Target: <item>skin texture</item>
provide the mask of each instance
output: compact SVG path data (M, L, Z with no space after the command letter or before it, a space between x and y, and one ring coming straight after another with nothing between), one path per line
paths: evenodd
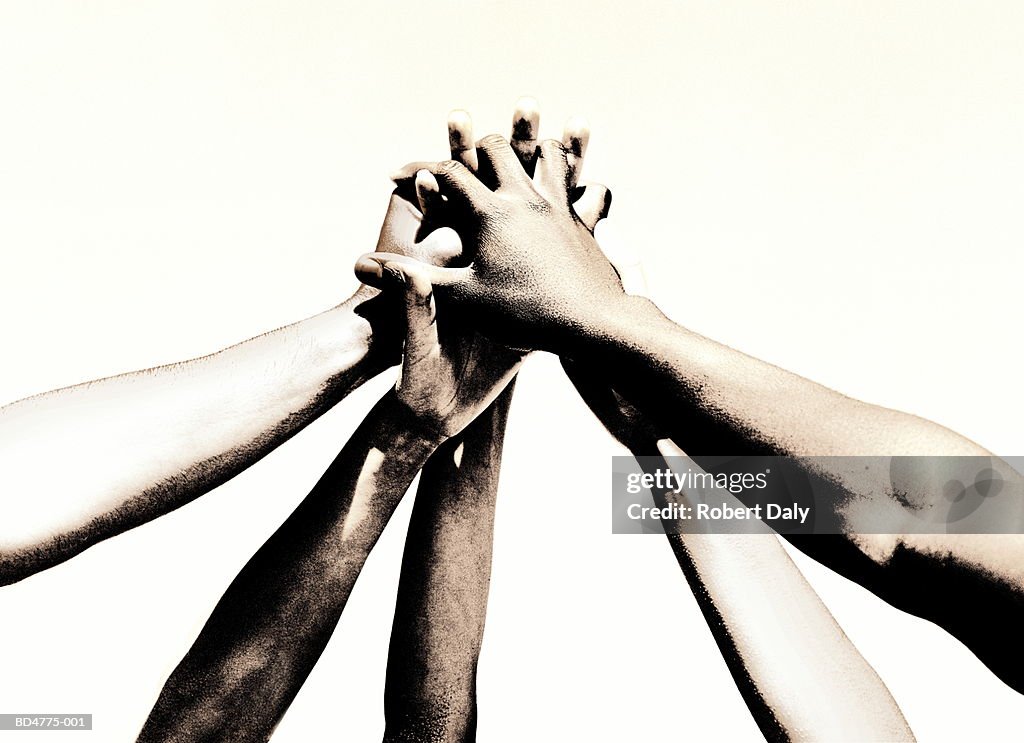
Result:
M830 498L835 517L845 523L849 508L883 508L910 521L925 509L942 506L941 478L930 472L908 472L895 489L877 473L813 468L806 456L985 456L1010 490L1024 492L1022 477L979 445L930 421L857 401L692 332L672 322L649 300L627 295L591 235L559 196L557 186L569 177L568 153L559 142L542 143L534 180L511 168L516 156L507 144L485 137L478 152L481 171L494 173L499 187L492 193L460 163L451 161L431 166L451 209L446 221L475 252L472 265L460 267L419 267L446 300L466 308L487 335L518 347L551 350L586 367L606 369L608 382L709 472L718 471L710 455L790 455ZM1016 631L1024 612L1024 536L924 535L898 532L890 535L862 536L848 531L840 535L790 538L796 546L900 608L935 622L966 643L1003 681L1024 692L1024 658L1014 650ZM383 283L381 265L409 263L408 257L376 255L375 266L361 259L356 270L369 283ZM1024 500L1007 498L995 520L1021 528Z
M389 679L389 734L400 740L463 739L452 735L471 735L476 716L473 683L486 604L494 498L511 387L523 354L495 345L449 310L439 312L430 283L420 274L399 270L390 274L394 291L378 300L400 303L406 320L400 377L393 392L373 410L308 497L248 563L225 594L194 645L169 678L140 737L140 741L267 740L328 642L367 556L416 473L424 466L403 574L395 643L411 645L423 663ZM427 175L413 183L416 200L423 212L401 208L421 235L428 229L430 208L438 185ZM412 613L427 602L433 613L422 622ZM479 542L467 553L466 540ZM444 582L450 590L434 591Z
M483 636L490 576L495 506L505 429L513 384L460 435L443 444L423 469L406 542L388 658L385 694L386 741L402 742L475 741L477 717L476 672Z
M218 603L195 643L168 679L140 735L138 741L267 741L327 644L368 555L409 484L438 444L420 425L393 391L378 403L304 501L244 567Z
M494 516L503 440L514 381L501 396L460 434L445 443L424 467L407 537L388 661L385 695L386 741L455 742L475 740L477 709L475 679L484 628L490 573ZM539 114L535 100L521 99L514 112L511 143L525 171L531 171L535 158ZM470 116L458 110L449 117L449 138L452 156L474 171L478 166L476 148L465 145L473 141ZM608 190L591 185L588 196L576 202L580 218L591 230L607 212ZM589 133L585 122L570 119L563 139L576 153L575 173L579 173ZM433 184L420 178L420 206L428 222L433 208L444 208L434 198Z
M363 285L349 300L326 312L198 359L94 381L24 399L0 410L0 585L12 583L71 558L90 546L178 508L237 475L302 429L365 381L398 362L401 349L401 320L379 299L377 290ZM420 223L414 209L398 196L391 197L378 248L444 263L461 249L456 235L449 230L437 231L419 242ZM53 451L61 451L62 467L52 467Z
M602 301L624 297L618 277L595 243L592 233L569 205L574 159L562 142L548 139L539 145L535 173L531 179L523 170L509 144L498 135L488 135L479 142L480 180L456 160L429 166L448 200L444 218L459 233L464 245L473 247L471 266L442 268L426 266L400 256L368 255L357 261L357 274L370 284L387 285L386 266L399 270L412 264L445 295L464 308L470 308L490 338L514 348L559 350L582 329L591 327L612 310Z
M138 740L143 741L266 741L325 648L366 559L409 484L436 448L493 402L515 375L521 357L511 352L475 355L482 347L469 337L466 351L458 328L439 318L430 285L413 275L404 278L405 349L399 383L369 414L307 498L248 563L219 602L195 644L169 678Z
M889 690L847 637L773 534L700 534L667 525L668 541L749 710L768 741L913 741L913 735ZM564 359L563 365L572 383L607 430L636 456L656 451L667 457L684 457L684 453L638 410L587 367ZM644 284L638 261L614 264L624 283L642 294ZM670 469L667 460L648 456L637 458L653 471ZM661 494L654 494L657 506L668 502Z

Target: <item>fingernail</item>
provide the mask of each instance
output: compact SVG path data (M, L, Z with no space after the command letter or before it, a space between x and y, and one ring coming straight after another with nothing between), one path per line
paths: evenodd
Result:
M439 192L440 189L436 179L428 170L422 169L416 173L415 183L418 190L424 190L434 193Z
M528 116L537 112L539 108L538 100L531 96L523 96L518 99L515 105L515 110L523 116Z
M470 114L466 111L461 109L453 109L448 116L448 121L449 127L471 125L472 122Z
M355 272L359 275L371 275L382 279L383 273L382 263L367 256L362 256L357 259L355 266Z

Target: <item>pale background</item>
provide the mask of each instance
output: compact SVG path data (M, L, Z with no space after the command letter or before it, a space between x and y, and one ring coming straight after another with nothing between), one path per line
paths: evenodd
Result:
M1005 455L1022 453L1019 338L1024 100L1024 7L1014 2L476 3L8 2L0 3L0 316L4 317L0 402L95 377L200 355L331 306L351 293L353 258L373 247L394 167L410 160L445 156L445 113L456 106L472 111L480 134L509 129L512 104L523 93L540 99L545 136L557 136L568 114L586 114L594 132L584 176L607 183L615 192L612 227L618 240L643 252L654 298L689 327L850 394L935 419ZM759 739L664 540L611 535L608 510L610 455L619 451L578 400L552 358L535 358L523 372L512 413L499 505L492 597L479 679L481 741ZM69 563L0 591L0 712L93 712L96 731L69 740L131 741L162 685L235 572L302 498L388 381L381 378L230 484L165 518L94 548ZM1024 702L944 632L884 605L856 586L801 557L800 564L860 650L882 675L922 741L1019 739ZM363 573L333 641L282 724L274 741L380 740L385 656L409 500L403 504ZM44 740L56 733L0 733L0 738Z

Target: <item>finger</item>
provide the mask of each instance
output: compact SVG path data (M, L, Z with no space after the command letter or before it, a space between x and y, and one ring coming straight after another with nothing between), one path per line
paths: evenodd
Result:
M429 171L424 169L417 172L415 180L415 190L417 202L423 215L426 216L442 208L443 202L440 192L440 187L436 179Z
M405 267L405 295L406 335L404 353L406 365L410 362L422 359L439 346L436 319L436 305L431 281L417 268L410 265Z
M474 142L472 122L470 115L465 110L453 110L448 116L448 135L452 159L460 162L472 171L476 171L478 167L477 155Z
M406 253L433 265L448 266L458 262L463 266L467 263L463 254L462 242L458 234L454 229L447 227L441 227L433 230L416 245L414 253Z
M531 176L533 175L536 157L537 134L539 130L540 113L537 101L531 97L522 97L517 102L513 116L512 133L510 144L526 173Z
M468 169L462 164L454 160L447 160L427 169L435 177L441 189L441 193L447 198L449 202L461 208L473 211L483 211L493 197L489 189Z
M588 184L581 188L577 187L573 192L574 198L573 207L583 224L593 233L599 221L607 217L610 210L612 199L611 191L601 184Z
M539 148L539 156L533 180L535 188L554 205L568 206L568 167L566 150L562 143L556 140L549 139L543 141Z
M407 181L412 181L419 170L425 169L430 170L438 164L433 161L414 161L403 166L395 171L390 175L390 179L397 184Z
M383 252L405 252L415 241L416 235L422 224L422 216L415 205L399 195L396 189L389 199L388 206L377 241L376 250Z
M417 161L408 164L397 170L391 174L390 179L395 183L396 187L395 192L401 197L414 204L416 203L415 188L415 179L417 172L425 169L429 171L437 167L437 162Z
M563 144L567 151L567 160L569 172L569 184L573 187L577 183L590 137L590 128L588 122L583 117L572 117L565 124L563 136Z
M477 149L479 161L479 173L481 180L493 186L495 189L528 185L529 179L519 161L515 152L507 141L501 135L492 134L483 138L478 142Z
M468 267L451 268L431 265L409 257L392 253L368 253L358 258L354 268L357 278L364 283L382 289L392 289L406 285L410 272L419 274L436 286L452 286L468 280L471 274Z

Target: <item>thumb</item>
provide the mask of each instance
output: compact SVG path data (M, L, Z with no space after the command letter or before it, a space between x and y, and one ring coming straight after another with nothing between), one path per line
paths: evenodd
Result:
M405 280L405 295L406 337L404 353L406 367L411 363L424 358L439 346L436 319L436 305L430 280L418 270L418 267L407 266L403 269Z
M362 282L380 289L393 288L406 285L410 276L419 276L431 284L439 286L451 286L467 280L470 275L470 269L466 267L448 268L430 265L406 256L390 253L367 253L357 259L354 269L357 277Z
M415 181L415 189L417 201L421 212L424 216L442 207L443 203L439 185L435 177L427 169L422 169L416 172Z
M573 207L582 222L592 233L595 229L598 222L608 216L612 200L611 191L601 184L587 184L584 186L575 188L573 193L574 199Z

